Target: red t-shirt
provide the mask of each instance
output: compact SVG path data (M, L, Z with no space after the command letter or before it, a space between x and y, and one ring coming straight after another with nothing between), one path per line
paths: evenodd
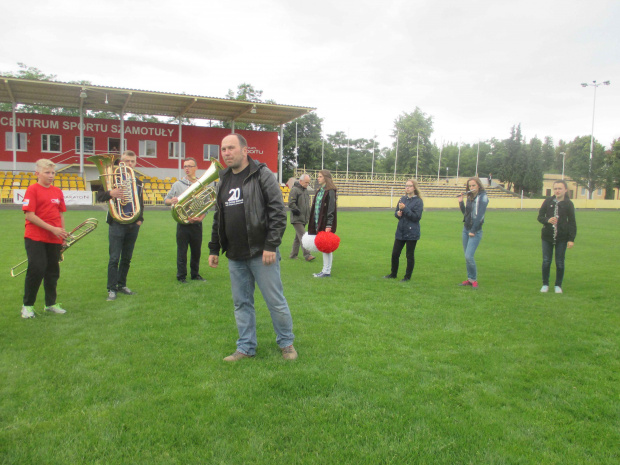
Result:
M28 186L25 194L22 208L24 212L34 212L37 217L49 224L56 227L62 227L61 212L65 212L66 208L62 191L57 187L53 186L45 187L38 183ZM60 244L64 241L50 232L26 220L25 231L25 237L36 241L50 243L56 243Z

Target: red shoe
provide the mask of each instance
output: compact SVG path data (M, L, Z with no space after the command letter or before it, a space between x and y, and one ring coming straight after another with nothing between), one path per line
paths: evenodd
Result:
M472 284L473 283L468 280L467 280L463 281L463 282L458 285L460 286L471 286ZM477 284L476 285L477 287Z
M472 287L477 290L478 289L478 285L477 281L473 281L475 282L471 283Z

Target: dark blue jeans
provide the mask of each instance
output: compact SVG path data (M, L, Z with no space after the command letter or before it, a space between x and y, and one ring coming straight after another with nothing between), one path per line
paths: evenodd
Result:
M565 255L567 247L567 241L557 242L555 245L551 242L542 240L542 251L543 255L542 274L543 285L549 285L550 271L553 256L554 246L555 248L556 276L555 285L561 287L563 279L565 267Z
M128 273L136 240L139 232L140 226L135 223L129 224L121 224L113 221L109 228L109 257L107 286L108 290L116 290L126 286L127 278Z
M190 267L191 279L195 278L199 276L199 270L201 254L201 248L203 237L203 230L202 223L196 223L192 224L177 224L177 232L176 236L177 242L177 280L187 279L187 257L188 245L191 250Z

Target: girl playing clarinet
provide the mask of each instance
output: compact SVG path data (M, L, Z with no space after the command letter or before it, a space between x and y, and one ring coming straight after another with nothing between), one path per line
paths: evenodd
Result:
M542 265L542 278L543 284L540 292L545 293L549 291L549 285L550 269L555 247L556 278L554 287L555 293L562 293L562 284L565 267L565 258L566 248L573 248L577 230L574 205L567 195L567 185L565 181L561 180L553 183L554 195L544 201L539 211L538 220L543 226L541 235L543 260Z

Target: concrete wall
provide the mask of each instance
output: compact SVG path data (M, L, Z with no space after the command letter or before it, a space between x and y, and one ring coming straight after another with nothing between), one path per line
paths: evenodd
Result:
M382 208L395 208L401 195L392 197L372 196L338 196L338 207L352 207L361 208L365 207ZM488 209L539 209L543 202L543 199L530 199L508 198L496 199L490 198ZM576 199L572 201L577 209L620 209L620 200L598 200ZM458 208L458 203L456 198L423 198L425 208Z

